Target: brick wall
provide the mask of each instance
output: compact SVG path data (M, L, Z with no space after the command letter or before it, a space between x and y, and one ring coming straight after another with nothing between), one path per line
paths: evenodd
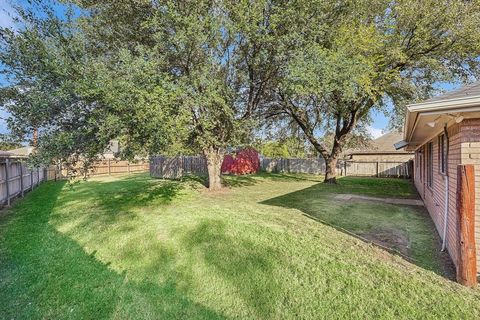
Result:
M447 231L447 249L455 265L457 265L458 257L458 239L457 228L458 223L456 207L457 167L460 164L474 164L476 176L476 243L480 243L480 201L480 119L469 119L448 128L449 144L448 167L449 191L448 198L449 196ZM427 164L426 144L419 148L415 154L414 163L415 176L414 181L417 189L425 203L425 205L441 237L443 236L444 220L445 192L446 175L440 172L439 141L437 136L428 142L431 142L433 146L433 176L431 188L427 184ZM477 265L480 265L480 252L478 244L477 247Z

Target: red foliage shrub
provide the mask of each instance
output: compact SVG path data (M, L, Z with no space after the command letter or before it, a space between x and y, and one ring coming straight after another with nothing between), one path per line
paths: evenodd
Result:
M222 164L222 173L229 173L237 175L249 174L257 172L259 170L260 166L259 154L255 149L251 148L246 148L237 152L236 156L226 155Z
M234 165L235 161L235 160L232 155L228 154L226 155L225 155L222 163L221 170L222 173L230 173Z

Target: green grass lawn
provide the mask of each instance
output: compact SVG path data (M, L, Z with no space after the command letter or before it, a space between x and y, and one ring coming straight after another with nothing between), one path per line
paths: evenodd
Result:
M338 201L333 198L337 193L355 193L383 197L414 197L414 191L407 181L390 179L342 178L337 186L323 185L317 176L264 175L226 178L230 190L212 194L205 191L196 178L181 182L154 180L143 174L119 177L94 178L71 187L62 181L45 183L18 202L0 218L0 318L31 319L41 318L102 319L107 318L138 319L295 318L480 318L480 290L465 288L443 277L436 248L437 240L431 223L422 208L361 201ZM351 232L375 241L375 237L412 258L413 263L356 237ZM385 240L389 233L394 235L390 242Z

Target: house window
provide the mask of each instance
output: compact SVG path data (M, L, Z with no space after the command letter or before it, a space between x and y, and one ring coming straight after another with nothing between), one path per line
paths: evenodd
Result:
M423 181L423 148L417 151L417 162L416 160L417 166L417 176L419 177L420 181Z
M439 136L439 164L440 173L441 173L445 174L446 172L447 159L446 158L446 142L445 135L443 134Z
M433 177L433 145L431 142L427 144L427 161L426 165L427 181L427 185L430 187L432 187Z

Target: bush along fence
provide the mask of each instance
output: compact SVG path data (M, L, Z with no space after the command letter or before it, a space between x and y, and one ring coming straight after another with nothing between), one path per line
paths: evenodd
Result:
M23 197L25 193L31 191L43 181L47 180L47 169L39 167L35 168L28 168L25 163L25 159L8 157L6 158L0 158L0 207L5 205L9 206L14 198L19 197Z

